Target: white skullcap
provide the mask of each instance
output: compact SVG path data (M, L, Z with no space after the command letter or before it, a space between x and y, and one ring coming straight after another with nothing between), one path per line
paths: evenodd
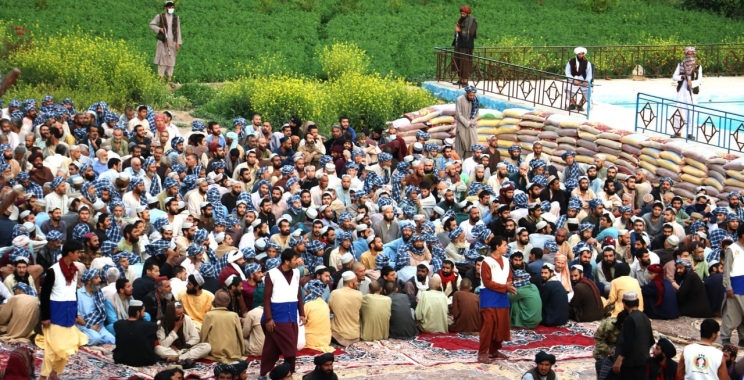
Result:
M200 204L200 208L205 208L205 207L210 205L210 203L208 202L201 202Z
M238 250L234 250L227 253L228 258L227 259L228 263L233 263L243 257L242 253Z
M301 236L303 231L299 228L294 231L293 231L291 235L295 237L299 237Z
M12 240L12 245L15 247L24 247L28 245L30 241L30 238L26 235L20 235L18 236Z
M18 216L22 219L25 218L32 213L31 212L30 210L29 210L27 210L23 212Z
M351 281L353 281L355 278L356 280L356 274L352 271L347 271L342 274L342 278L344 282Z
M214 238L217 243L219 243L223 242L225 238L225 233L223 232L217 233L219 234L214 235Z
M574 53L577 55L582 53L585 54L587 53L587 49L583 47L577 47L574 49Z
M325 211L328 207L328 205L322 205L319 207L319 211L321 212Z
M173 226L171 225L166 225L161 228L165 231L173 231Z
M276 221L277 225L278 225L280 221L285 220L289 222L291 222L291 218L292 219L288 214L284 214Z
M414 161L414 157L412 155L408 155L404 157L404 161L409 164Z
M596 154L595 157L596 158L602 161L606 161L606 155L602 154Z
M412 162L411 165L412 168L417 168L421 163L421 161L417 160L416 160Z
M254 244L259 250L263 250L266 248L268 241L266 238L260 238L262 239L257 239Z
M539 230L540 230L546 227L548 224L545 220L538 222L536 225L536 229Z
M183 222L182 225L182 229L187 229L192 227L193 225L193 223L189 222Z
M578 264L575 264L571 266L571 269L576 269L583 273L583 266Z
M35 201L35 205L41 207L46 207L47 202L43 199L38 199ZM28 194L32 194L34 193L30 193ZM75 198L71 198L71 200L73 199ZM69 204L68 205L69 207Z
M76 185L79 185L83 183L84 181L82 177L78 176L72 179L72 183Z
M342 264L347 264L353 261L354 259L353 255L350 253L348 252L341 256L341 260Z
M140 205L135 208L136 212L136 213L140 213L148 209L146 208L148 207Z
M306 216L311 219L315 219L317 217L318 213L317 209L311 207L306 210Z
M256 227L262 223L261 219L256 219L252 222L251 223L251 227Z
M426 218L425 217L425 216L421 214L416 214L416 216L415 214L413 218L414 220L415 221L420 221Z
M232 274L225 279L224 284L227 288L228 287L232 284L233 280L237 277L236 275Z
M124 172L120 172L117 178L125 181L130 179L130 177L128 173Z
M325 170L328 172L335 172L335 164L331 163L327 163L325 166Z

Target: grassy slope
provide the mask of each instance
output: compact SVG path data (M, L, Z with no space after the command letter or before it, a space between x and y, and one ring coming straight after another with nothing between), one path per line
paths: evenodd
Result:
M212 82L227 80L240 74L244 65L265 54L280 54L289 70L311 75L317 74L318 66L312 59L318 47L336 41L354 41L372 57L372 68L383 73L391 72L416 80L427 78L433 73L433 46L448 46L451 42L453 25L457 17L457 5L439 0L431 0L427 6L419 1L405 0L399 12L393 12L384 0L362 0L360 9L350 15L332 12L334 0L319 0L314 12L305 12L298 7L298 0L275 1L268 14L257 13L258 0L181 0L178 11L183 21L184 49L179 58L177 77L181 82L193 81ZM502 37L515 37L540 45L590 45L643 43L651 36L666 39L673 38L686 43L705 43L735 41L743 36L744 22L728 20L715 15L682 10L668 0L623 0L619 6L604 14L596 14L579 9L579 0L546 0L541 7L531 0L470 0L479 24L479 42L500 41ZM4 19L20 20L31 29L43 33L54 33L78 25L82 30L95 34L105 33L116 38L123 38L149 54L154 54L155 39L147 24L160 9L161 0L48 0L46 9L34 10L34 1L0 0Z

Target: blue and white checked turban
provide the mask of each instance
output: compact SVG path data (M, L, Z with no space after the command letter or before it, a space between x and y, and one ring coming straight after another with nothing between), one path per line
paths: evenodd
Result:
M550 211L551 207L551 202L547 200L540 202L540 206L543 213L546 213Z
M199 120L194 120L191 125L192 127L192 131L195 132L204 132L206 127L203 121Z
M728 209L725 207L717 207L711 211L711 214L715 215L726 214L728 213Z
M212 170L216 171L217 170L222 169L226 169L226 163L223 161L213 161L211 164Z
M268 271L278 267L281 263L281 259L278 257L273 258L267 259L265 264L266 266L266 270L268 273Z
M594 210L598 207L603 205L603 203L601 199L599 198L594 198L589 201L589 206L590 210Z
M275 242L269 241L267 244L266 250L273 248L274 249L279 252L283 251L282 250L281 246ZM337 240L338 242L338 237Z
M26 228L22 225L24 224L17 224L15 225L14 225L11 238L13 238L13 239L18 236L23 235L30 236L30 232L26 230Z
M155 159L153 157L149 157L147 158L146 158L142 166L146 168L152 165L155 165L156 163Z
M206 193L206 201L210 203L221 203L221 196L220 191L216 188L210 188Z
M131 177L128 190L131 191L132 188L136 187L141 184L144 184L144 180L140 177Z
M343 212L338 216L338 220L339 222L350 221L352 218L351 214L348 212Z
M359 170L359 166L353 162L348 162L345 167L348 170L353 169L358 171Z
M521 192L514 195L513 200L513 201L518 209L527 208L528 201L528 197L526 193Z
M472 182L469 187L468 191L467 196L474 196L479 194L482 189L486 186L479 182Z
M332 157L328 155L324 155L320 157L319 162L321 167L324 167L326 164L331 162L332 161Z
M241 250L244 260L248 261L253 259L256 257L256 253L254 249L251 247L246 247Z
M530 169L533 170L537 169L538 168L544 167L546 166L546 162L544 160L540 159L532 159L529 163Z
M16 108L20 108L21 106L21 104L19 100L18 99L14 99L9 102L8 107L11 108L15 107Z
M195 256L199 254L204 250L204 246L194 243L187 248L187 255L190 256Z
M739 218L737 214L732 213L728 213L726 217L726 222L737 221L739 220Z
M167 189L180 185L178 183L178 181L171 177L166 177L164 181L164 188Z
M3 163L1 164L0 165L0 172L2 172L6 170L10 170L11 168L12 167L8 164Z
M20 247L15 247L13 251L9 256L9 260L12 264L22 259L28 263L31 256L31 252L28 248Z
M508 150L510 153L514 151L516 151L521 152L522 148L518 145L512 145Z
M30 179L30 177L28 173L26 172L20 172L17 177L17 180L20 181L25 181Z
M325 249L326 248L326 244L321 241L317 240L313 240L315 241L311 241L306 244L306 251L311 254L314 254Z
M416 193L420 193L420 189L418 187L414 186L407 186L406 190L405 191L406 197L410 197L411 193L416 192Z
M258 263L253 262L255 263L250 263L245 265L244 270L244 274L248 277L257 272L261 267L262 266Z
M233 127L237 126L238 125L244 126L247 124L247 120L245 118L237 117L233 119Z
M353 198L358 201L359 200L364 197L368 195L367 194L366 192L362 190L359 190L355 192Z
M182 185L185 189L187 191L193 190L196 186L196 180L198 179L196 175L188 175L186 176L185 176L182 182Z
M111 256L114 251L115 253L118 249L117 242L111 241L112 240L108 240L101 242L101 250L103 255L106 256Z
M697 232L701 229L705 227L705 225L703 221L701 220L696 220L696 221L692 223L690 229L690 233L693 234Z
M481 150L479 151L484 151L485 149L482 145L478 144L475 144L471 146L471 151L476 152L474 151Z
M313 279L307 283L305 287L308 292L308 294L304 297L303 301L306 303L319 298L323 295L325 289L325 285L321 280Z
M175 163L171 165L171 170L179 174L185 173L186 171L186 169L185 165Z
M156 219L152 224L156 231L161 231L164 226L168 225L169 221L167 217L163 216Z
M183 137L179 136L178 136L171 139L171 145L173 149L175 149L177 145L184 142L184 141Z
M353 149L351 155L352 153L352 158L357 157L355 156L360 156L364 157L364 152L362 150L358 149Z
M629 206L621 206L619 209L620 213L623 214L627 212L631 212L632 214L633 209Z
M195 244L201 244L205 242L208 237L208 233L206 229L200 228L195 232L193 240Z
M398 172L399 171L406 171L410 166L410 164L404 161L399 161L397 165Z
M567 179L564 184L567 192L571 192L574 189L578 187L578 181L577 179L572 177L572 178Z
M572 253L573 251L574 256L578 257L580 253L583 248L590 249L589 245L587 243L580 241L572 248Z
M485 242L486 239L492 234L489 228L484 224L476 224L471 231L471 234L481 241Z
M380 209L381 211L384 206L393 205L393 201L391 198L387 197L380 197L378 200L377 204L379 209Z
M226 219L221 218L214 220L214 226L220 226L227 227L227 223Z
M576 196L571 196L569 199L568 205L568 209L580 210L582 207L582 202L580 198Z
M94 278L98 276L100 276L100 271L97 269L89 269L84 272L84 273L81 278L81 281L85 284L92 280Z
M299 182L300 181L296 178L298 177L292 177L287 180L285 184L285 190L287 191L295 184Z
M406 221L401 221L399 224L401 231L405 229L410 229L413 231L415 230L415 226L411 221L405 220Z
M429 143L424 146L424 151L427 152L438 152L439 150L439 146L435 143Z
M22 282L17 282L12 288L13 292L14 292L20 289L22 291L27 295L33 296L34 297L38 297L38 295L34 288L27 284Z
M389 258L383 254L378 254L375 259L375 263L378 268L381 268L388 265L389 263Z
M471 86L469 85L464 87L464 91L467 92L471 93L475 93L477 92L477 88L475 86Z
M579 227L579 232L581 233L587 230L593 229L594 227L594 225L590 223L581 223Z
M82 128L75 128L77 129L73 129L72 133L76 138L78 140L84 140L86 139L88 135L86 130Z
M405 205L407 206L403 206L402 209L404 215L409 218L413 218L413 217L415 214L415 209L411 206Z
M304 237L296 238L293 236L291 236L289 241L288 244L290 248L294 248L295 247L303 242L304 242Z
M692 265L690 261L681 259L682 258L677 258L675 261L675 265L683 265L685 268L690 269Z
M392 156L391 154L386 152L383 152L379 154L378 159L379 162L388 162L392 160Z
M424 139L424 141L426 141L430 140L431 136L429 133L419 130L416 134L416 139Z
M50 242L53 241L59 241L63 239L63 237L61 233L55 230L50 230L46 235L46 240Z
M170 247L171 242L167 240L161 240L157 240L147 245L146 248L147 253L151 256L156 256L160 255L165 254Z
M202 263L199 268L199 273L202 277L209 278L217 278L218 274L215 267L212 263Z
M74 227L72 236L74 240L77 240L82 241L85 235L91 232L88 224L86 223L80 223Z
M65 182L65 179L63 177L59 176L58 176L54 178L51 183L51 189L54 190L58 187L63 183Z
M557 243L553 240L547 240L544 245L544 248L547 252L552 253L558 252L559 249Z
M513 274L514 279L513 283L515 287L517 289L530 285L530 274L524 270L518 269L518 270L514 271L514 276Z
M336 242L340 244L342 242L346 240L351 240L352 238L351 234L347 232L343 231L341 231L337 233L336 238Z
M290 165L283 165L281 169L281 174L283 175L287 175L293 172L294 171L294 167Z
M576 153L572 151L565 151L561 156L561 157L564 161L568 156L572 156L575 157L576 155Z
M5 152L3 151L11 150L11 148L10 144L4 143L5 144L0 144L0 152Z
M674 186L675 183L674 182L670 177L660 177L658 181L659 185L661 185L664 181L669 182L670 186Z
M726 198L727 199L731 199L729 198L735 197L739 199L741 202L742 197L743 196L739 193L735 191L730 191L732 192L729 192Z
M450 240L454 240L460 236L465 231L460 227L456 227L455 229L451 230L448 234L448 236Z

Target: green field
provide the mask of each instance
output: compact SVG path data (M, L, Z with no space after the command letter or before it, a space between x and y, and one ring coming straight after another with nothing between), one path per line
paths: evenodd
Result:
M184 42L176 70L176 80L180 82L220 82L236 78L263 56L274 55L284 62L284 70L311 76L321 76L319 66L314 58L319 49L336 41L355 41L371 58L371 70L382 73L393 73L415 82L431 78L434 71L434 46L449 46L460 3L432 0L427 4L417 0L178 0L177 11L181 18ZM600 15L581 8L581 0L546 0L539 6L535 0L473 0L466 2L475 9L473 15L479 20L479 45L495 44L506 39L537 45L590 45L643 43L655 39L688 43L707 43L743 41L744 23L712 14L685 10L674 0L621 0L619 5ZM44 35L65 31L76 26L86 33L124 39L147 57L153 57L156 40L147 25L162 8L162 0L0 0L3 21L27 27L32 33Z

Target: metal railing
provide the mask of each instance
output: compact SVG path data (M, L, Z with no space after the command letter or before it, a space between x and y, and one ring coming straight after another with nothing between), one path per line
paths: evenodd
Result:
M692 141L724 149L730 152L731 150L740 151L744 148L744 115L737 114L698 105L680 102L643 93L637 93L635 130L650 131L673 137L680 137L687 141Z
M684 59L684 50L688 45L627 45L605 46L587 46L587 57L594 67L594 78L629 78L638 66L642 67L644 77L671 77L678 63ZM569 59L574 58L574 46L516 46L512 47L476 47L471 55L552 72L563 73ZM744 43L703 44L695 45L698 61L702 66L706 76L735 76L744 75ZM453 48L438 48L444 50Z
M504 96L509 100L515 99L541 106L567 110L572 103L577 105L581 104L585 107L582 111L573 109L568 112L584 114L588 119L591 105L591 84L584 87L572 83L573 79L562 74L558 74L484 57L456 52L451 48L437 48L437 58L436 81L455 82L459 80L460 67L468 64L472 67L468 78L471 85L484 92Z

